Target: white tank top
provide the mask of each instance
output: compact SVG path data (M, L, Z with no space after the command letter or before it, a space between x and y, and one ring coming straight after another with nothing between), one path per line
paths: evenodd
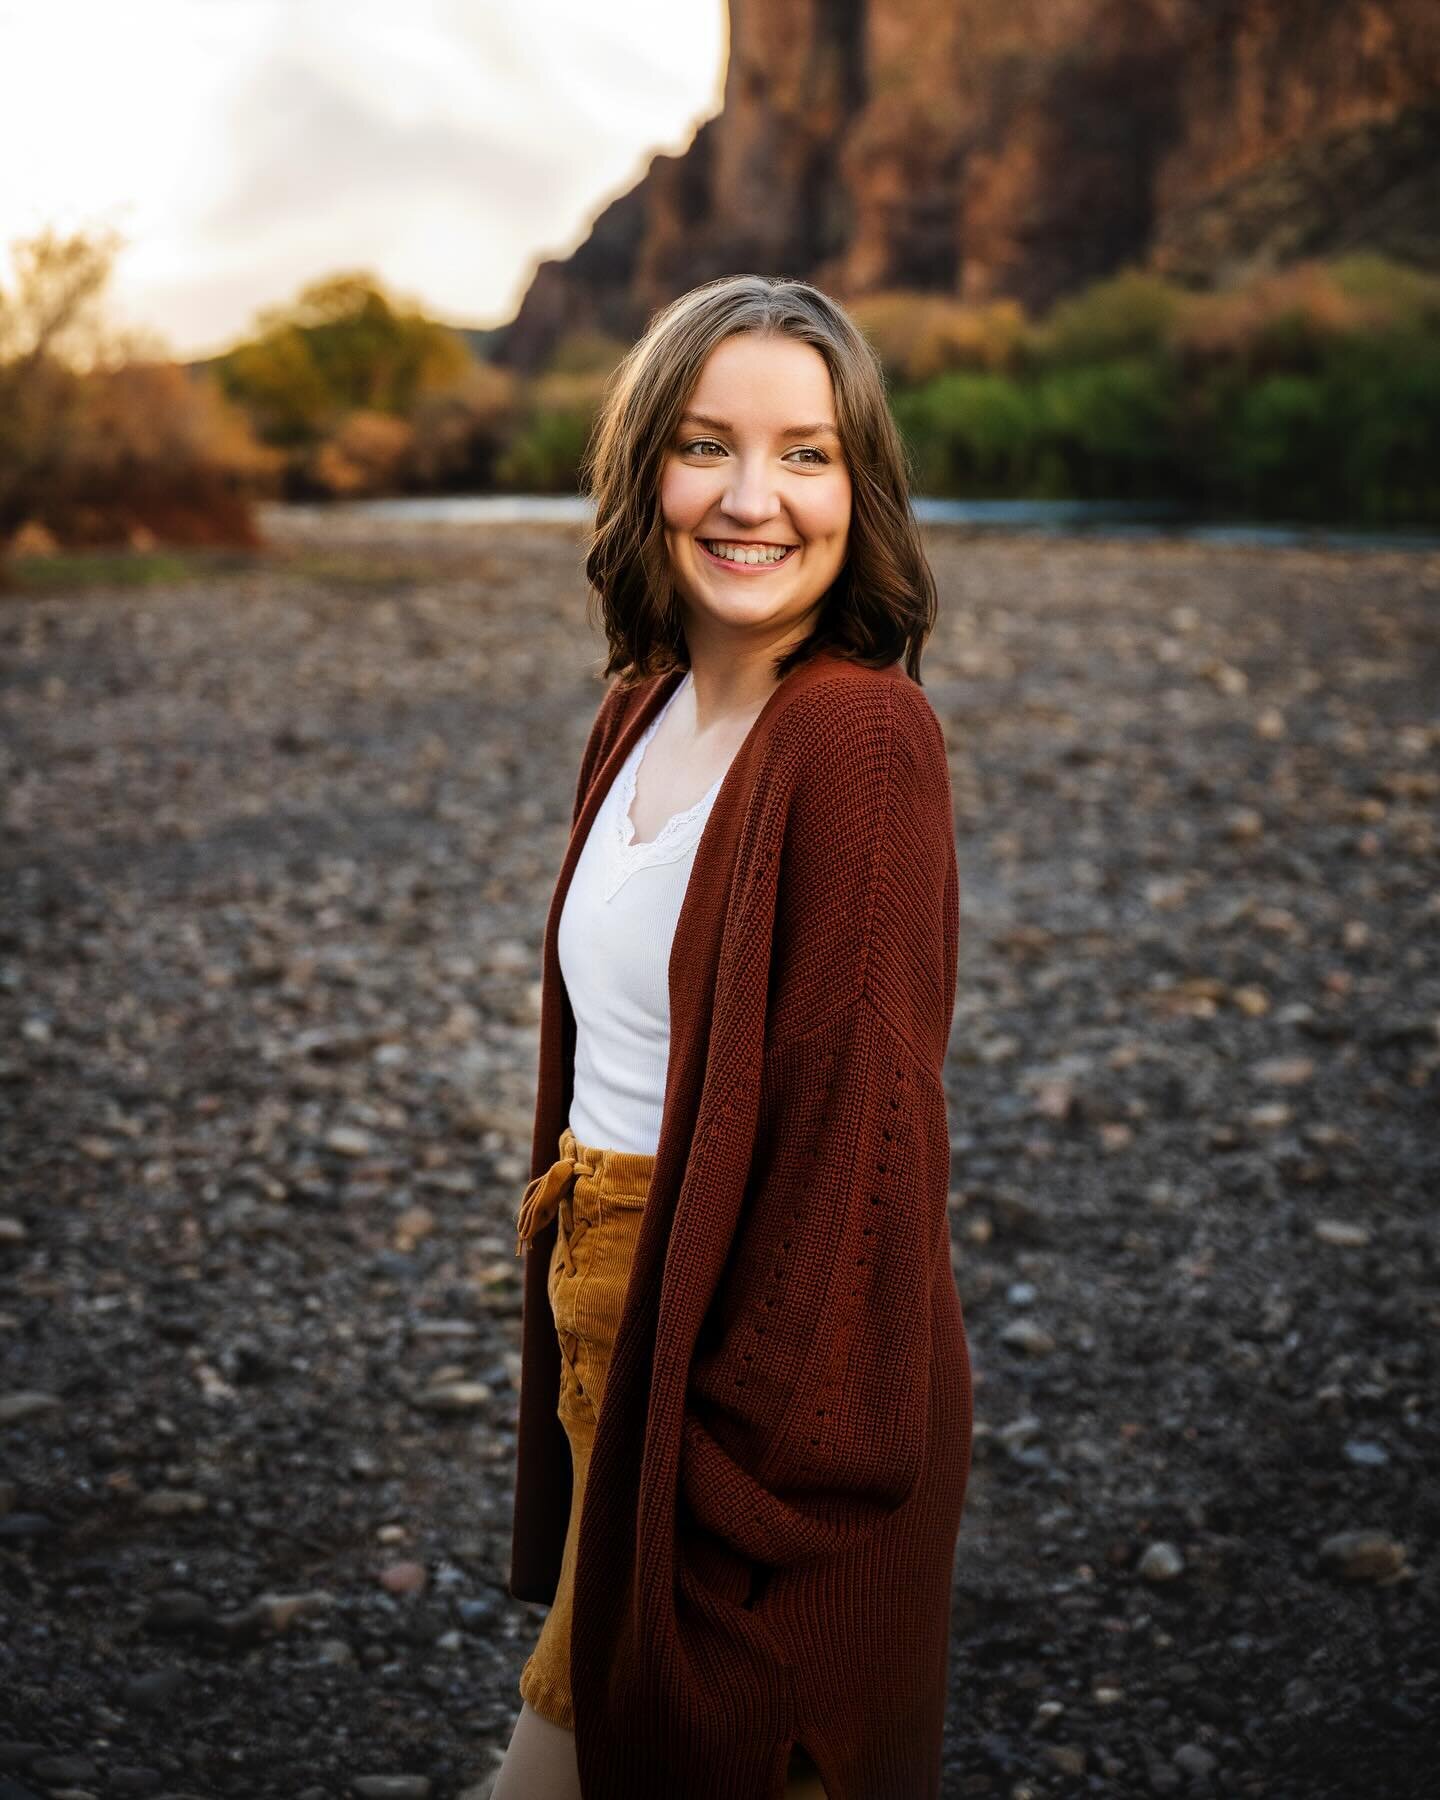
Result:
M689 670L633 747L597 811L568 888L558 927L557 953L576 1024L574 1087L568 1122L580 1144L652 1155L658 1144L670 1039L668 964L674 933L699 839L724 774L689 808L670 817L653 840L636 845L630 813L641 760L665 713L694 678Z

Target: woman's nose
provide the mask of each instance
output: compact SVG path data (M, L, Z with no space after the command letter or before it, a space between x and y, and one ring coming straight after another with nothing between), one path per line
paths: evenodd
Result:
M772 518L779 510L778 495L764 465L744 464L737 466L723 499L724 510L737 521L754 524Z

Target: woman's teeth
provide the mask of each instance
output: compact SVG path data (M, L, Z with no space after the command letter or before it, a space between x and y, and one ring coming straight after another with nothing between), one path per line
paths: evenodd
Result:
M711 540L700 540L708 552L719 558L745 564L776 563L789 555L794 546L782 546L768 547L720 542Z

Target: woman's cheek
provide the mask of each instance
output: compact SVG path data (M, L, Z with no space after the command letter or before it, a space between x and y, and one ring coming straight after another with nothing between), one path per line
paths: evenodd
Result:
M662 516L672 528L684 530L692 528L703 516L708 504L708 497L703 472L680 466L667 473L661 484L661 500Z

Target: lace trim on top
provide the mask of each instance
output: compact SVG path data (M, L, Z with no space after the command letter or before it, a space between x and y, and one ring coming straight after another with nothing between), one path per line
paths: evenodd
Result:
M689 852L700 835L708 809L724 778L724 770L693 805L668 817L654 838L642 843L634 842L635 825L629 814L637 790L639 770L650 741L669 708L692 677L689 671L642 735L635 752L619 779L614 814L612 877L607 884L606 899L611 898L629 875L638 869L673 862Z

